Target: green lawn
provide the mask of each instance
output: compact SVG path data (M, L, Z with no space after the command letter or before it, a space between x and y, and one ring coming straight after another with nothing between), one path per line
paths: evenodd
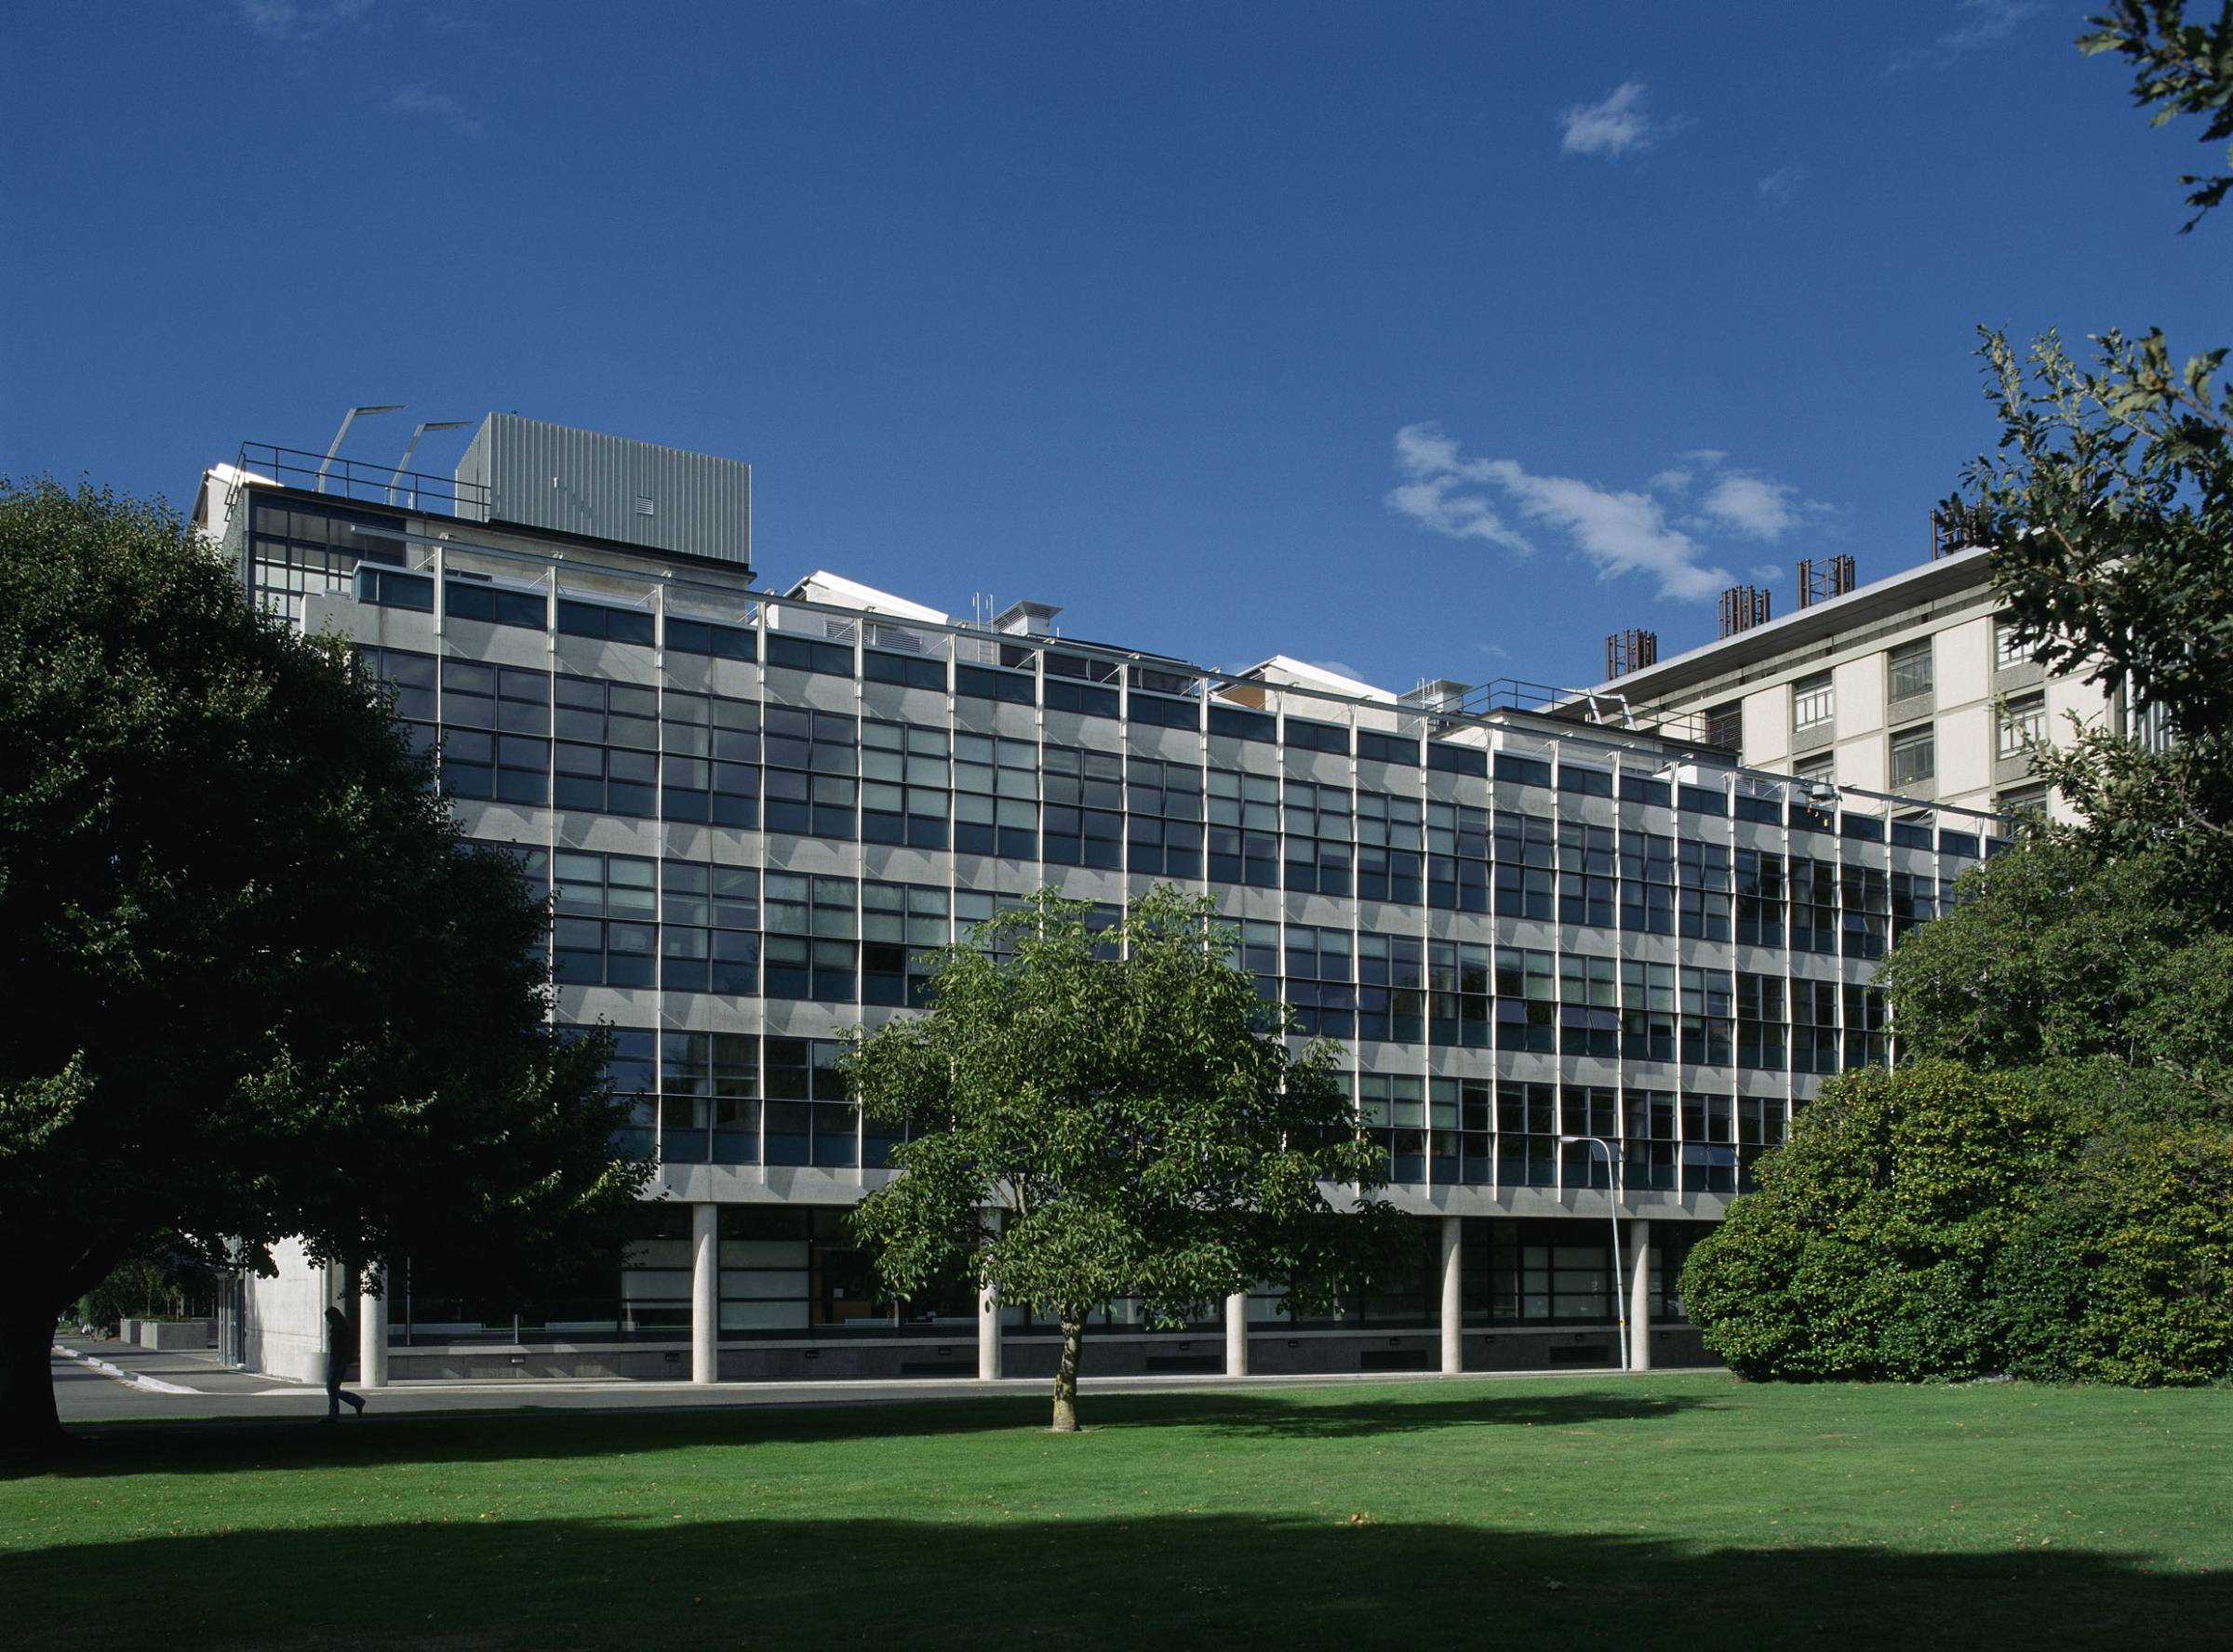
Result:
M2233 1645L2233 1392L1748 1386L1692 1373L1648 1379L1415 1382L1191 1395L1085 1395L1082 1436L1044 1433L1045 1401L1017 1397L870 1408L409 1419L103 1428L66 1472L0 1482L0 1603L13 1645L604 1646L1080 1647L1581 1645L1742 1648L1764 1645Z

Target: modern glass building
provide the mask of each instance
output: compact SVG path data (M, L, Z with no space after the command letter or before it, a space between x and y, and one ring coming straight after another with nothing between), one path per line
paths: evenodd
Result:
M721 461L493 418L455 478L371 477L267 447L209 473L198 514L266 604L354 642L417 741L441 753L441 785L471 834L509 847L550 895L560 1020L614 1027L635 1143L660 1163L641 1242L601 1277L554 1281L536 1301L486 1300L461 1259L411 1257L367 1315L368 1373L889 1377L1052 1369L1052 1329L957 1286L930 1299L886 1300L845 1230L847 1207L891 1172L834 1068L840 1034L920 1006L925 952L1044 886L1116 919L1128 899L1164 879L1213 895L1262 990L1350 1051L1359 1126L1386 1146L1397 1206L1417 1218L1416 1267L1321 1321L1294 1322L1270 1296L1235 1301L1186 1331L1148 1331L1116 1303L1088 1342L1089 1371L1519 1368L1617 1363L1623 1312L1638 1323L1638 1359L1700 1359L1676 1289L1681 1260L1829 1072L1891 1054L1876 963L1992 845L1989 817L1746 769L1703 727L1629 732L1591 706L1436 683L1400 696L1279 657L1238 675L1061 634L1043 603L969 621L820 572L778 592L755 585L742 533L694 495L738 491Z

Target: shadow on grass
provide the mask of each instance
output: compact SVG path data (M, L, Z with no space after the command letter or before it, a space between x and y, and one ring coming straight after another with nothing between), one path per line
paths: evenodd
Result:
M11 1470L72 1477L162 1473L216 1473L292 1467L559 1459L631 1452L779 1442L911 1437L1046 1426L1050 1402L1045 1394L1004 1394L979 1398L661 1410L553 1408L352 1417L332 1427L306 1419L100 1423L74 1426L60 1456ZM1300 1391L1175 1394L1085 1393L1079 1410L1089 1429L1191 1427L1228 1437L1328 1440L1488 1428L1556 1427L1663 1420L1709 1403L1696 1396L1626 1390L1537 1392L1508 1389L1453 1395L1417 1385L1391 1385L1370 1392Z
M0 1586L19 1645L59 1647L297 1645L639 1646L653 1639L696 1645L943 1647L1044 1644L1076 1650L1140 1645L1310 1647L1603 1645L1622 1647L2013 1645L2226 1645L2233 1577L2152 1574L2128 1555L2065 1550L1951 1554L1855 1548L1710 1548L1634 1537L1555 1535L1446 1525L1357 1523L1334 1507L1321 1516L1160 1515L1119 1521L1011 1518L988 1505L976 1519L937 1525L881 1519L675 1522L663 1509L635 1518L498 1521L466 1505L448 1522L147 1537L33 1552L0 1551Z

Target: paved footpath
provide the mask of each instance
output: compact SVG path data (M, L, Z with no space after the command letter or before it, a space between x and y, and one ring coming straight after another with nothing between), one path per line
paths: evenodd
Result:
M470 1382L407 1381L367 1392L368 1417L555 1409L599 1410L665 1410L765 1406L847 1406L980 1397L991 1392L1043 1394L1050 1379L1037 1377L994 1381L894 1379L795 1383L737 1382L706 1386L659 1380L484 1380ZM211 1353L150 1351L116 1342L69 1337L59 1339L51 1362L62 1421L322 1418L327 1407L324 1390L225 1367ZM1171 1392L1370 1382L1436 1382L1441 1377L1378 1374L1304 1377L1105 1377L1080 1380L1084 1392ZM1553 1376L1611 1379L1652 1374L1592 1371L1551 1373L1467 1373L1476 1379Z

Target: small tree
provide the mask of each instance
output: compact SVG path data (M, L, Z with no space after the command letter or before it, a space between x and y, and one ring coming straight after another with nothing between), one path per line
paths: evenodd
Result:
M993 920L937 960L929 1013L886 1025L849 1050L844 1067L870 1117L908 1130L892 1161L903 1174L862 1201L853 1221L889 1288L903 1297L958 1272L1060 1323L1063 1343L1053 1392L1052 1429L1075 1432L1079 1360L1088 1315L1121 1298L1136 1298L1151 1323L1171 1325L1262 1281L1283 1286L1297 1311L1328 1302L1344 1279L1369 1271L1398 1218L1371 1193L1386 1181L1385 1156L1360 1137L1330 1040L1290 1049L1286 1011L1258 996L1252 977L1231 963L1210 903L1163 886L1133 903L1126 922L1101 938L1088 932L1086 906L1047 894ZM1327 1194L1326 1183L1349 1188L1346 1212Z

